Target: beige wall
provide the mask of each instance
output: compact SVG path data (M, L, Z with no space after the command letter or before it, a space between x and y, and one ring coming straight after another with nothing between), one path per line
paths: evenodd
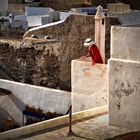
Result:
M72 63L72 98L73 112L81 111L84 110L100 106L105 105L108 103L107 84L107 66L104 64L98 64L92 65L91 62L92 61L88 62L90 60L83 61L85 60L73 60Z
M114 13L129 13L130 11L130 4L119 3L116 3L112 4L108 4L107 6L108 12L109 14Z

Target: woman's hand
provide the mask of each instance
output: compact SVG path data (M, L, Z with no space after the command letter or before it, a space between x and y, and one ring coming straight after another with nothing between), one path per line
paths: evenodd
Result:
M85 59L87 57L85 56L81 56L80 59Z

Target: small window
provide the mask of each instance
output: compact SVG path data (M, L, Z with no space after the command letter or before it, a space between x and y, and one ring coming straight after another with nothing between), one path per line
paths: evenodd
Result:
M102 19L102 25L104 25L104 19Z

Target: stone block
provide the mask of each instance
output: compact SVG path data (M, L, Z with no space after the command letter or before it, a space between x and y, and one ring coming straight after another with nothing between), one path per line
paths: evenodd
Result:
M131 61L125 60L124 60L113 59L109 60L109 73L108 77L109 91L109 121L111 125L115 125L117 126L124 127L136 130L140 130L140 108L139 110L140 102L140 73L140 63L138 62Z
M115 26L111 28L111 35L112 33L111 40L111 58L123 59L136 61L140 61L140 54L139 56L140 48L140 38L139 40L140 28L138 27L119 27Z
M84 61L78 60L73 60L72 63L72 98L73 112L80 111L87 109L93 108L99 106L108 104L107 103L107 97L108 99L107 92L107 66L104 64L98 64L92 65L91 62Z

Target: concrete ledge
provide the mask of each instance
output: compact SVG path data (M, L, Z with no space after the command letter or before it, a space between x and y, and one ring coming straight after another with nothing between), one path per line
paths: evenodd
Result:
M45 121L38 123L28 126L23 127L16 129L1 133L0 134L0 138L1 140L5 140L11 138L15 138L21 136L30 134L46 129L52 128L58 126L65 125L63 124L68 124L69 120L69 116L67 115L65 116L64 116L53 119L46 121ZM106 105L107 106L96 107L98 108L90 109L88 110L75 113L72 116L72 121L78 120L79 119L83 119L87 117L93 117L91 116L95 117L95 116L103 114L108 113L108 106Z

